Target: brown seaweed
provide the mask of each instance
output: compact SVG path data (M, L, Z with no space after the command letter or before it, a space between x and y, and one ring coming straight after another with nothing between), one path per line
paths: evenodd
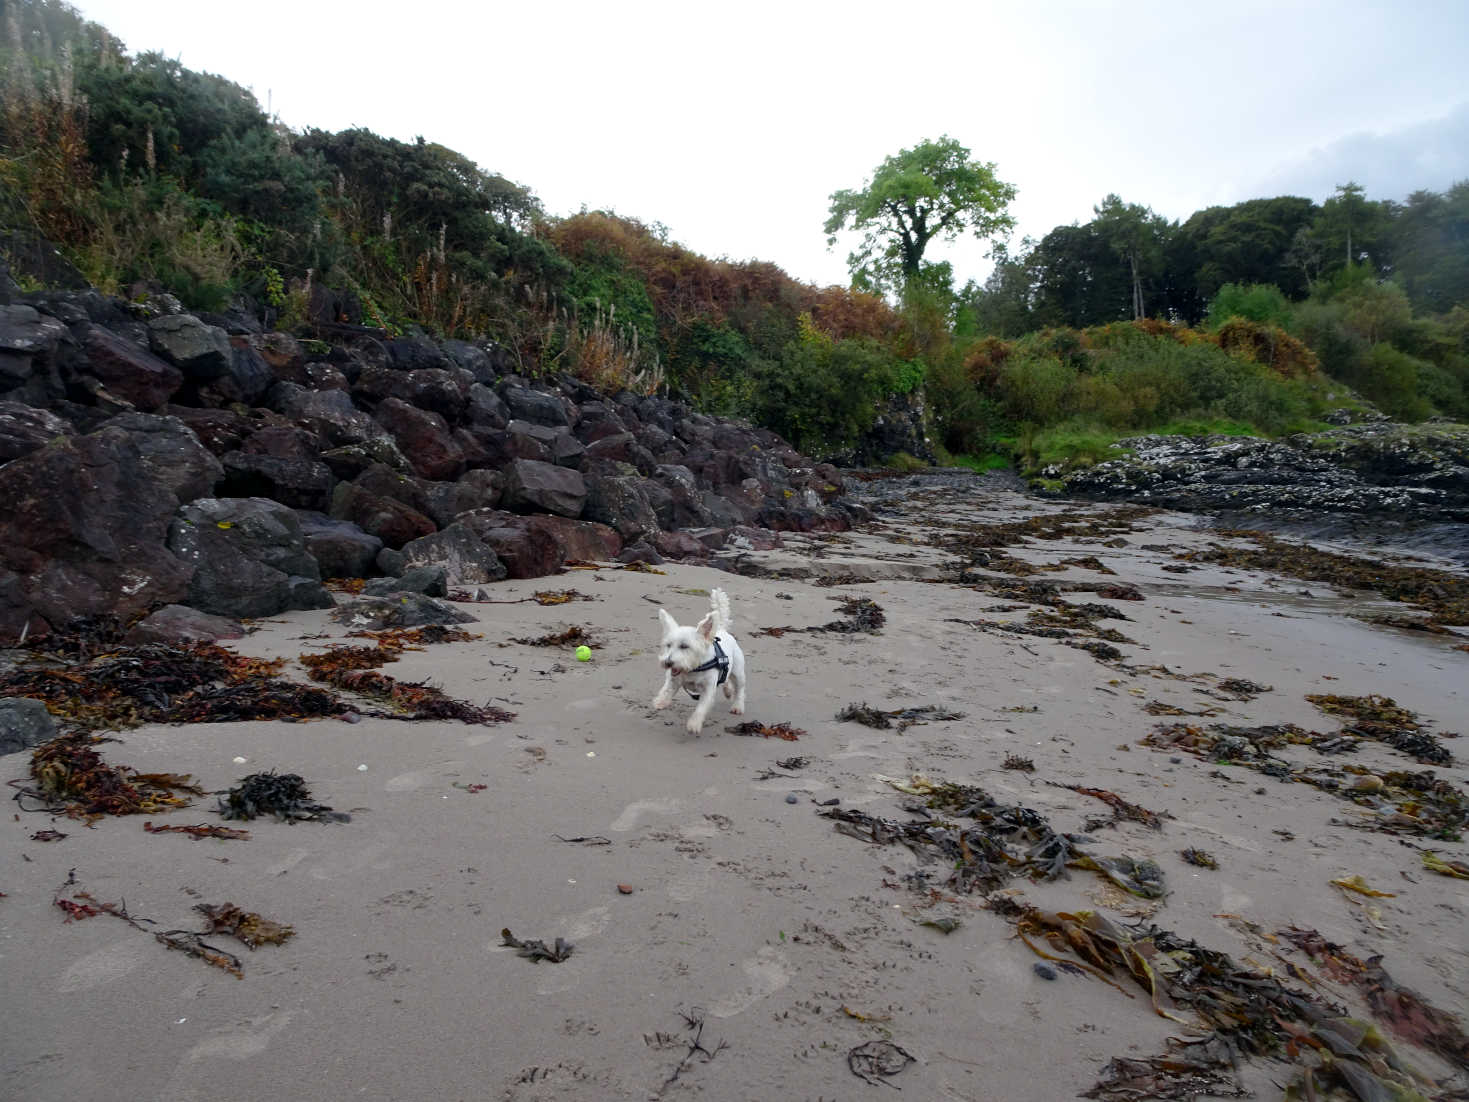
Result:
M312 801L310 791L299 774L281 774L268 771L247 775L218 802L217 812L227 820L250 820L267 814L280 821L350 821L350 815L335 811L329 806Z
M536 962L544 960L554 963L564 962L574 953L574 945L563 938L557 937L553 945L549 947L539 939L519 939L513 936L509 928L503 928L502 933L502 944L516 949L518 955Z
M165 824L155 825L152 821L143 823L143 829L150 833L177 833L184 834L197 841L207 838L223 840L249 840L251 836L248 830L224 827L214 824L196 824L192 825L174 824Z
M884 711L870 707L865 702L849 704L834 717L840 722L857 722L876 729L895 729L900 733L912 726L933 721L951 721L964 718L964 713L948 711L931 705L889 710Z
M1350 720L1343 728L1343 733L1384 743L1426 764L1452 765L1453 755L1433 736L1423 730L1425 723L1411 710L1398 706L1392 698L1373 694L1362 696L1348 696L1329 694L1307 694L1306 699L1324 712Z
M36 748L31 755L30 772L34 785L18 785L17 800L31 799L40 803L42 809L74 818L93 818L104 815L154 814L190 804L187 795L205 794L187 775L144 774L125 766L110 766L93 747L98 739L80 732L51 740Z
M263 917L258 913L246 911L230 902L219 904L198 904L193 908L204 916L208 925L201 933L206 935L223 932L235 937L252 950L264 944L280 945L295 935L294 928Z
M769 725L753 721L747 721L734 726L727 727L726 730L733 734L747 736L761 736L767 738L776 738L788 741L795 741L807 733L802 729L796 728L785 722Z

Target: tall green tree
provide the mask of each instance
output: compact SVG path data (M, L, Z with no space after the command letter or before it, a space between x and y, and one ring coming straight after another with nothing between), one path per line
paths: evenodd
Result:
M855 287L897 291L922 278L927 247L935 240L952 241L967 233L981 240L1006 234L1013 228L1014 220L1006 211L1017 190L997 177L994 164L972 160L970 150L951 137L945 136L927 141L886 158L860 190L840 190L831 195L830 215L824 227L830 247L836 244L838 232L851 229L864 235L858 248L847 257Z
M1146 316L1143 282L1144 278L1154 276L1161 266L1168 223L1150 209L1134 203L1125 203L1115 194L1109 194L1100 205L1094 208L1093 229L1128 266L1130 280L1132 317L1135 321Z

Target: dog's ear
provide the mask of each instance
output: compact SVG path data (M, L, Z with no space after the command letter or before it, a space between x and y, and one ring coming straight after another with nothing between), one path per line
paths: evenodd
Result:
M706 641L712 640L714 633L714 616L712 612L704 617L697 625L696 631L699 636Z
M659 608L659 618L665 634L670 633L675 630L678 626L677 622L664 609Z

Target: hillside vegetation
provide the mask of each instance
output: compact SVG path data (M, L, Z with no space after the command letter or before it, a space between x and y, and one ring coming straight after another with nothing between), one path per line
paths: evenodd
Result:
M127 298L167 291L196 311L248 311L266 325L309 334L314 326L353 325L496 342L525 376L566 373L602 387L668 392L712 413L748 417L818 456L848 453L871 425L883 398L923 390L938 451L972 462L1084 460L1120 434L1158 428L1274 433L1310 426L1362 395L1399 420L1469 415L1469 183L1403 203L1371 202L1352 185L1324 204L1286 196L1201 211L1179 225L1111 195L1090 224L1063 227L1000 258L987 284L955 290L941 264L899 289L868 281L872 291L804 284L768 262L705 258L671 241L663 227L602 210L552 217L530 189L437 144L386 139L367 130L293 132L265 114L250 92L222 76L194 72L158 53L130 54L114 36L57 0L5 0L0 72L0 248L22 290L84 282ZM1007 186L989 181L999 210Z

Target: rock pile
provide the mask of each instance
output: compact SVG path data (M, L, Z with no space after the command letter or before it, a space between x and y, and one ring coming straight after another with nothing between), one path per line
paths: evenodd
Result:
M845 499L836 467L808 460L771 432L703 415L667 398L630 393L602 394L569 377L530 380L513 372L503 348L327 325L310 338L262 330L249 314L190 315L167 295L132 304L88 290L0 296L0 644L50 631L77 617L111 613L127 620L171 604L232 618L331 605L324 578L398 576L411 567L442 566L449 586L552 574L570 559L704 558L734 534L768 546L780 531L844 530L863 510Z

